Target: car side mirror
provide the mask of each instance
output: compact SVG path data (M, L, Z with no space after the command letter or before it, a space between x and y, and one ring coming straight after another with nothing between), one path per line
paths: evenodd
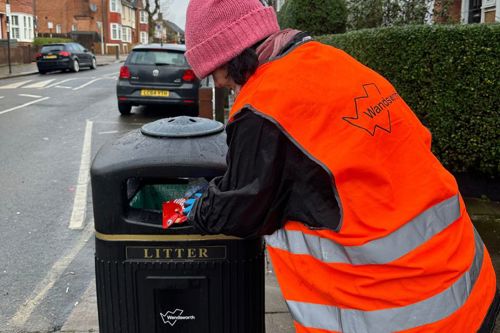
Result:
M86 53L90 51L87 49L82 50Z

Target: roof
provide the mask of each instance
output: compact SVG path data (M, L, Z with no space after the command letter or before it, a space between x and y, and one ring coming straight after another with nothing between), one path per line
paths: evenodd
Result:
M173 22L171 21L165 20L165 22L171 29L180 34L184 35L184 30L183 30L177 25Z
M133 50L148 49L160 49L176 51L186 51L186 46L182 44L172 44L166 43L162 45L158 43L153 43L155 44L139 45L133 48Z
M184 35L184 30L182 29L177 25L173 22L168 20L160 19L154 20L155 24L161 24L171 30L182 35Z

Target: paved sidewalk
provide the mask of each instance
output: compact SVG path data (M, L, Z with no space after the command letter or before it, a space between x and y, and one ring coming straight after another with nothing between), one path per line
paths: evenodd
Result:
M11 66L12 74L9 74L9 69L8 65L4 64L0 64L0 79L10 78L24 76L38 74L36 63L34 62L28 64L15 64ZM126 58L126 55L121 55L119 59L117 60L115 55L96 55L97 66L103 66L118 62L124 62Z

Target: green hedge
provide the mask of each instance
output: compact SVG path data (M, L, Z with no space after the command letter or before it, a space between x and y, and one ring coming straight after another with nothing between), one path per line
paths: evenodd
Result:
M344 50L365 64L388 78L426 126L430 129L433 135L433 150L444 165L454 172L470 172L498 176L500 169L500 24L483 25L415 26L361 30L339 35L330 35L320 36L315 39Z
M36 46L41 46L45 44L58 43L73 42L73 40L72 39L62 38L52 38L38 37L34 39L33 45Z

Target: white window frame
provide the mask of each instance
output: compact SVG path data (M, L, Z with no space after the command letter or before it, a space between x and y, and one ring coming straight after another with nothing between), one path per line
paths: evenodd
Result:
M148 32L144 31L141 31L140 34L140 43L143 44L148 44L149 39Z
M33 42L34 33L33 16L22 13L14 13L16 12L10 14L9 19L9 29L11 38L23 42Z
M122 42L131 43L132 39L132 30L130 27L122 26Z
M120 24L116 23L112 23L110 24L111 38L113 40L121 40L122 36L121 37L122 32L122 29Z
M62 32L62 26L61 24L57 24L55 30L57 34L61 34Z
M71 31L77 31L77 25L76 24L72 24L71 27Z
M121 4L121 0L110 0L110 4L109 9L110 7L110 12L120 13L120 15L122 11Z
M148 15L146 11L142 10L140 12L140 23L143 24L147 24L148 22Z
M11 14L9 19L10 31L10 38L12 39L21 40L21 36L20 19L20 15L15 14ZM15 17L15 21L14 19Z

